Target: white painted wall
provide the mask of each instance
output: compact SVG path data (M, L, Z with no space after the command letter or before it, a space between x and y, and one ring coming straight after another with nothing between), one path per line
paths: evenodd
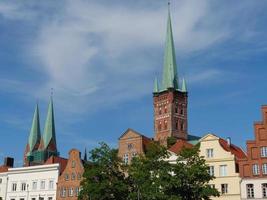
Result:
M7 182L7 172L2 172L4 173L0 173L0 196L3 200L6 198L5 194L6 196Z
M266 196L265 198L263 198L262 185L263 183L267 183L267 178L261 178L255 179L257 178L251 179L247 178L249 179L244 178L241 182L241 199L243 200L250 199L252 198L247 198L247 190L246 185L249 184L253 184L254 186L254 198L252 199L262 200L266 200Z
M15 168L10 168L8 172L8 182L6 200L41 200L43 197L43 200L56 200L56 194L57 184L59 173L59 164L52 164L48 165L44 165L27 167ZM22 185L23 183L27 184L25 190L22 189ZM12 188L13 184L16 184L16 192ZM44 181L44 188L41 188L41 182ZM36 188L33 187L35 181L37 184Z

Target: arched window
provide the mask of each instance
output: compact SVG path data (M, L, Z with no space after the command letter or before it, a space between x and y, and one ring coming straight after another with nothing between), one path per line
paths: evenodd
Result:
M158 129L160 132L162 127L161 126L161 122L159 122L158 125Z
M165 106L164 109L164 113L167 113L167 106Z
M159 108L159 115L163 114L162 113L162 110L160 106Z
M164 128L165 130L169 127L167 125L167 121L164 121Z

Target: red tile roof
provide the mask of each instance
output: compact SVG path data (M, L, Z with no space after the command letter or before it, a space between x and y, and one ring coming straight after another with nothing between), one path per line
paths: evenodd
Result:
M178 139L175 144L168 149L168 150L173 152L177 154L179 154L183 148L191 148L194 146L186 141L187 140Z
M9 167L2 165L4 166L0 166L0 173L7 172L9 168Z
M242 149L238 147L233 144L232 144L229 146L226 140L225 140L221 138L219 140L220 145L223 147L224 151L225 150L232 153L233 154L239 159L246 158L246 155Z
M60 165L60 175L65 169L68 161L69 160L61 157L56 156L52 156L44 163L47 164L52 164L59 163Z

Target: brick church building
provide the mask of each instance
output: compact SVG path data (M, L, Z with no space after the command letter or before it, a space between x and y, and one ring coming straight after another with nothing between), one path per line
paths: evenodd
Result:
M160 83L156 77L154 84L153 98L154 114L154 138L149 138L138 132L132 129L129 129L120 136L119 141L119 156L122 157L125 163L129 163L134 155L145 153L147 145L153 140L158 142L163 145L167 145L167 141L170 136L175 138L183 144L190 143L195 144L199 138L188 134L188 118L187 114L188 100L188 93L185 79L178 76L174 43L171 19L169 8L168 14L167 27L167 32L165 44L164 61L162 79Z

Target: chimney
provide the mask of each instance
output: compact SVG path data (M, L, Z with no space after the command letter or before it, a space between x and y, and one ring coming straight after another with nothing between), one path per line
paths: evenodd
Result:
M5 157L4 162L4 166L6 166L12 168L14 165L14 158L9 157Z
M231 145L231 138L229 137L227 137L227 143L230 148Z

